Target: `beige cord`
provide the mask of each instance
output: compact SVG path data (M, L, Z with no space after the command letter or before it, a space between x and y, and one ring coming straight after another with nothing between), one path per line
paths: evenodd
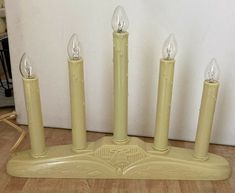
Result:
M12 147L10 150L11 153L13 153L17 148L20 144L26 135L26 131L17 125L13 123L10 121L9 120L9 119L13 119L16 118L16 112L14 111L10 113L7 113L3 115L0 116L0 122L2 121L16 129L20 134L20 136L16 142Z
M11 119L16 118L16 113L14 110L13 112L4 114L0 116L0 121L3 121L1 120L8 118L6 119Z

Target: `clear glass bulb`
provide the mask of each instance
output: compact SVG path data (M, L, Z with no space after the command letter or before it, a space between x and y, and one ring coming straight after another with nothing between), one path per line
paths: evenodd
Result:
M128 28L129 24L128 18L125 11L123 7L119 6L118 5L114 11L112 19L112 27L114 31L119 33L126 32Z
M177 44L174 34L170 34L168 38L166 40L163 45L162 54L163 54L163 58L167 60L173 60L175 57L177 53Z
M68 43L67 49L68 55L71 60L79 60L81 58L80 53L81 55L80 51L81 53L80 43L78 37L78 35L77 34L73 34L70 39Z
M21 58L19 67L20 71L20 72L22 76L23 77L27 79L33 78L33 71L32 66L26 54L24 53L22 57Z
M212 83L215 82L217 82L219 80L220 70L215 58L213 58L208 65L205 71L205 80L206 80Z

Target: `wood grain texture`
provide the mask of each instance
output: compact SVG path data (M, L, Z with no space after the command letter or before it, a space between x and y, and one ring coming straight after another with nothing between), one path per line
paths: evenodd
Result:
M201 193L205 192L208 193L235 193L235 172L234 168L235 162L235 147L218 145L210 145L210 152L223 156L229 161L233 168L232 175L230 179L223 181L189 181L145 180L100 180L88 179L90 180L82 179L32 179L11 177L6 172L6 164L10 155L9 151L11 147L15 142L19 134L11 127L4 123L0 123L0 178L1 176L0 185L0 193L49 193L53 192L60 193L115 193L127 193L131 192L140 193ZM46 128L46 141L47 145L52 145L67 144L71 143L71 130ZM175 146L182 147L193 147L193 143L181 141L175 141L171 140L170 143ZM105 135L100 133L88 132L88 140L93 141ZM19 150L23 150L29 148L29 140L28 135L19 148ZM13 111L11 109L1 109L0 114ZM153 138L141 138L146 141L153 142Z

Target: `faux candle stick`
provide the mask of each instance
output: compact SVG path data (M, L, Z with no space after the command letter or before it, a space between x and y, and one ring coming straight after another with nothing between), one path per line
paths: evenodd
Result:
M195 142L194 153L194 157L198 159L205 160L208 158L208 151L211 133L211 131L213 120L215 109L218 90L219 86L218 77L219 73L217 65L215 60L213 59L208 67L206 71L206 80L204 81L204 85L201 103L199 118L198 122L197 131Z
M160 63L160 72L158 90L157 108L156 121L156 131L154 141L154 148L158 150L163 151L167 150L168 146L168 134L170 118L171 103L172 95L173 80L174 74L174 65L175 61L173 60L166 60L162 59Z
M71 111L71 116L72 138L72 147L74 151L86 148L87 144L86 130L85 121L85 104L84 83L83 61L83 60L80 56L80 51L79 42L76 34L74 34L71 38L68 47L69 61L68 59L69 71L70 95Z
M173 81L174 75L174 66L175 62L174 58L176 53L176 42L173 35L170 35L168 39L166 41L163 47L163 55L164 59L161 59L160 64L160 71L159 75L158 92L157 105L156 120L156 124L154 141L154 145L153 147L157 150L162 151L166 151L168 148L168 136L170 117L171 104L172 94Z
M38 79L32 74L32 67L27 58L25 54L24 54L21 60L20 67L21 73L23 77L23 79L22 77L24 87L25 101L27 112L28 122L28 126L30 138L31 149L31 153L32 157L36 157L35 158L44 156L46 151L45 142L45 137L42 118L41 106L40 95Z
M114 73L114 110L115 108L114 115L114 139L113 137L114 142L119 143L126 142L128 139L127 133L128 123L128 33L124 30L126 30L128 21L123 8L119 6L115 10L112 22L113 22L113 30L114 28L113 37L113 51Z

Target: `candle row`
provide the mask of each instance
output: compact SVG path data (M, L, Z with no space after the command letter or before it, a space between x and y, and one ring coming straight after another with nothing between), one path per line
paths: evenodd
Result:
M124 144L129 141L128 132L128 42L128 33L127 31L129 22L125 10L119 6L115 9L112 21L113 33L113 52L114 74L114 126L113 141L117 144ZM153 147L157 151L168 152L168 135L170 120L171 103L174 74L175 58L177 51L177 44L174 36L172 33L165 42L163 46L163 57L160 61L160 65L158 91L157 104L155 133ZM68 61L69 71L70 98L71 108L72 146L72 148L75 151L87 148L87 142L85 120L85 106L84 83L83 60L80 54L80 45L77 34L73 34L68 44L68 53L69 57ZM31 142L31 153L33 157L39 157L44 155L46 151L44 132L42 121L40 95L39 91L38 80L32 71L32 67L25 53L20 61L20 69L23 79L25 97L27 112L30 138ZM214 58L206 69L204 86L201 104L194 150L194 157L202 160L207 159L207 155L215 107L219 84L218 80L219 74L219 70Z
M115 9L112 21L112 25L114 32L114 71L115 109L114 143L125 142L128 140L127 133L127 103L128 83L127 79L128 65L128 57L127 53L128 35L127 31L129 22L124 9L120 5ZM153 148L161 152L168 151L168 135L169 129L172 93L174 73L175 58L177 51L177 44L174 36L172 33L163 44L163 57L160 61L160 65L157 103L156 124ZM201 105L200 110L197 132L194 151L194 157L201 159L207 159L207 155L211 131L215 107L219 84L218 80L219 76L219 69L215 59L212 59L205 72L205 79Z

